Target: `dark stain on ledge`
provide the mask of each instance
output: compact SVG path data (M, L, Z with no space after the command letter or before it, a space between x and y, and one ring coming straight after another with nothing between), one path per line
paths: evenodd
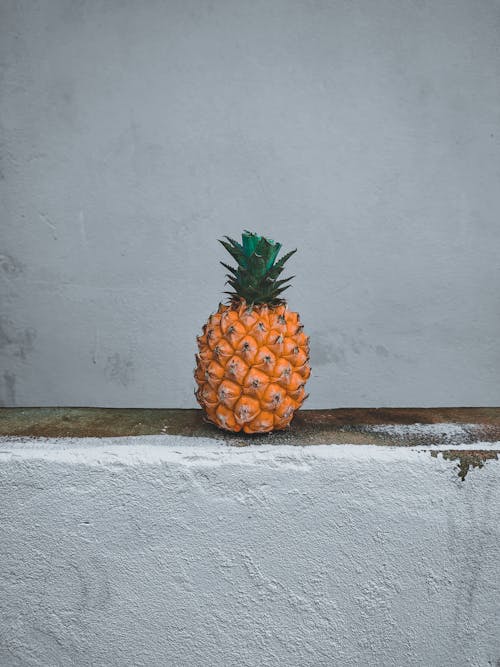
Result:
M458 461L458 477L463 481L464 481L471 467L480 469L483 468L487 460L498 460L498 456L500 450L448 450L440 452L434 451L430 452L432 457L437 458L440 453L444 459L451 461Z
M290 428L285 431L252 436L224 432L204 420L201 410L189 409L54 408L0 408L0 436L55 437L112 437L167 434L218 439L235 446L254 444L287 444L298 445L321 444L363 444L393 446L453 445L500 441L500 408L364 408L321 410L302 410L297 413ZM453 424L452 430L440 427Z

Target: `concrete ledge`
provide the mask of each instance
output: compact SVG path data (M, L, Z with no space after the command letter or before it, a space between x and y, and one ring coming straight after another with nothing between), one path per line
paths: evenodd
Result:
M500 467L493 458L500 448L499 442L474 439L470 418L463 429L439 420L427 435L440 443L407 445L422 423L398 432L407 446L394 446L394 424L377 424L389 429L393 445L349 444L300 446L273 442L234 448L224 439L163 434L107 438L37 438L7 435L0 440L0 609L0 665L185 666L395 666L496 665L500 655L499 617L500 585ZM489 463L461 478L459 460L447 460L448 452L492 455Z
M486 461L498 460L499 449L494 445L500 441L500 408L371 408L320 410L300 410L288 431L253 436L223 432L204 419L201 410L74 408L0 408L0 436L28 436L34 438L54 437L58 438L109 437L170 434L213 439L238 447L254 444L280 445L287 444L304 446L314 444L361 444L406 447L411 446L438 447L446 460L458 462L458 473L463 481L471 468L482 468Z
M236 445L264 443L293 444L384 444L388 445L445 444L458 439L462 442L500 441L500 408L365 408L322 410L299 410L289 429L282 432L253 436L223 432L204 420L201 410L188 409L65 408L0 408L0 435L13 435L39 437L107 437L168 434L213 438Z

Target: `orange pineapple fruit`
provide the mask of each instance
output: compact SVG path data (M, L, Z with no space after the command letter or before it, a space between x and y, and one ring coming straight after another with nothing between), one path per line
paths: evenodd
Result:
M260 433L285 429L290 423L296 411L306 399L305 384L310 375L309 352L309 340L303 331L298 313L288 310L286 302L280 295L288 288L290 278L278 279L286 262L296 251L292 251L276 260L282 244L245 230L241 244L229 237L220 241L237 263L237 269L220 262L230 273L226 276L233 291L229 292L229 304L219 304L218 311L210 316L197 340L198 345L197 364L194 374L197 385L196 396L208 419L222 429L235 432Z

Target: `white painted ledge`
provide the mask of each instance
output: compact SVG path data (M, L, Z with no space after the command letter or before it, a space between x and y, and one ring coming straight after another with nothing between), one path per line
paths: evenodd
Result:
M495 460L470 471L462 483L452 462L430 453L447 447L382 447L369 445L255 446L236 448L208 439L173 436L142 436L134 438L36 440L3 438L0 442L0 506L2 538L0 544L0 665L154 666L359 666L496 666L500 656L500 465ZM458 444L453 449L498 450L498 443Z

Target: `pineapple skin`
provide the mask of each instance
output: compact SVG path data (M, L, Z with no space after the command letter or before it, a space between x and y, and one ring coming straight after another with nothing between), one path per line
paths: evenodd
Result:
M236 304L220 305L218 311L210 316L197 340L199 353L195 356L197 364L194 375L197 384L196 397L208 419L223 430L253 434L285 429L290 423L295 413L307 397L305 393L305 384L311 373L309 361L309 339L303 331L298 313L288 310L286 303L273 306L262 304L248 307L245 301Z

